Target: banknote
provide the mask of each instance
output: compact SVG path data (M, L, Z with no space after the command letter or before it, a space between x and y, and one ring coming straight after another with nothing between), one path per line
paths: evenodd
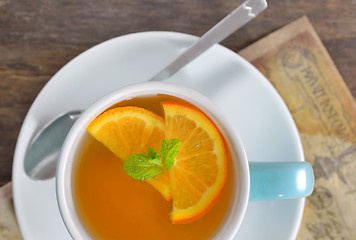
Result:
M316 181L314 191L311 196L307 198L303 218L297 239L309 240L356 239L356 117L356 105L354 99L320 39L307 17L304 16L261 39L239 52L239 54L250 62L263 73L276 89L287 105L294 119L301 137L306 161L310 162L313 166Z
M18 240L23 239L20 232L15 214L14 209L12 198L12 184L11 182L6 184L0 188L0 240Z

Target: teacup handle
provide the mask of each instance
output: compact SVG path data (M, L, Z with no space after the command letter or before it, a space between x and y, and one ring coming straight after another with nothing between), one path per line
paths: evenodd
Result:
M250 192L249 201L277 200L278 199L292 199L306 197L312 193L314 186L314 175L312 167L309 162L249 162L250 172Z

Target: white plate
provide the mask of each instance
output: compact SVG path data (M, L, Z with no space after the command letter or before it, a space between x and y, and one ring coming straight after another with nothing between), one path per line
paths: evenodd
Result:
M24 171L24 157L26 148L31 138L40 127L58 115L71 110L84 109L105 94L125 85L146 80L195 41L197 37L180 33L166 32L144 32L120 37L107 41L92 48L75 58L54 75L39 94L27 114L19 135L14 156L13 177L14 198L16 213L23 236L27 239L42 240L54 239L63 240L70 239L59 214L55 193L55 180L35 181L28 178ZM217 44L168 81L191 87L210 97L227 113L239 133L246 148L247 155L250 161L304 161L303 154L299 136L291 116L283 101L268 81L249 63L233 52ZM235 239L270 239L279 240L294 239L298 231L304 206L304 199L249 203L246 216Z

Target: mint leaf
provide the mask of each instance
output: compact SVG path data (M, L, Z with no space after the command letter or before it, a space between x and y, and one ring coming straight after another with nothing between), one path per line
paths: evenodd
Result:
M160 149L162 160L159 156L158 152L154 148L150 147L148 148L147 153L133 154L129 155L127 159L124 162L123 166L125 173L137 180L147 180L155 177L163 173L166 168L169 169L173 166L175 159L178 154L178 150L181 145L181 140L177 139L168 139L162 141Z
M159 158L160 157L156 158L158 154L152 147L153 151L149 148L148 153L147 155L143 153L137 154L133 154L129 155L127 159L124 162L123 166L125 173L137 180L147 180L151 178L153 178L161 174L162 174L165 169L165 168L162 162Z
M181 145L181 140L177 139L165 139L167 140L163 140L161 143L160 151L162 159L167 169L169 169L173 166L175 159L179 152L178 151L178 150Z
M151 164L152 163L160 165L163 165L158 153L154 148L150 147L149 146L147 154L148 160Z
M148 158L151 159L159 159L159 155L158 153L154 148L150 147L149 146L147 153Z

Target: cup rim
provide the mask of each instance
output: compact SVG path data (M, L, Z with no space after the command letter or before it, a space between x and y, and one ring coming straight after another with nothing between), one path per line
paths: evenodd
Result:
M91 238L80 222L76 214L72 200L71 183L71 173L70 169L73 164L73 159L71 159L75 151L74 147L90 122L101 113L116 103L136 96L140 96L156 94L164 94L174 96L180 98L189 102L196 106L211 118L212 121L225 129L220 129L229 144L230 151L234 152L238 158L239 163L238 165L240 176L238 176L241 181L238 192L239 197L235 197L231 212L228 219L224 221L232 226L226 226L228 224L224 224L223 234L219 235L219 231L216 239L233 239L237 232L241 224L246 211L249 197L250 185L249 167L245 150L241 140L238 134L230 121L223 111L211 100L207 97L192 89L171 83L163 82L143 82L129 85L114 91L106 95L86 109L72 127L67 136L63 144L59 157L56 174L56 194L59 211L65 226L73 239L91 239Z

